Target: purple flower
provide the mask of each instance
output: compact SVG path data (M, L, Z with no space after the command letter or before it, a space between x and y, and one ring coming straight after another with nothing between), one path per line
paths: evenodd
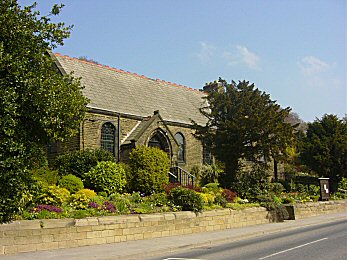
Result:
M41 212L42 210L46 210L50 212L54 212L59 213L63 212L63 209L59 207L53 205L49 205L41 204L42 205L37 205L37 206L31 209L30 210L31 213L37 212Z
M116 212L116 208L115 205L108 201L104 202L104 203L102 207L102 209L110 212L114 213Z
M91 202L87 205L91 208L95 208L96 209L100 207L99 204L98 204L95 202Z

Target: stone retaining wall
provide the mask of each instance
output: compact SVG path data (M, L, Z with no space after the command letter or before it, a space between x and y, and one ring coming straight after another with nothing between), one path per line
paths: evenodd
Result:
M192 212L177 212L154 214L95 217L80 219L31 220L17 221L7 224L0 225L0 255L24 252L76 247L82 246L102 244L169 236L227 229L267 223L271 222L272 218L265 208L250 208L240 211L225 209L204 212L196 214ZM316 203L298 204L294 206L295 215L299 218L307 217L322 214L347 211L347 201L340 201L338 202L322 202Z
M340 200L338 201L329 201L315 202L305 203L295 204L294 207L294 219L298 219L315 216L325 214L343 212L347 211L347 200Z
M57 249L118 242L144 239L202 232L260 224L269 223L268 212L263 208L250 208L242 211L238 211L227 209L212 211L208 211L196 214L192 212L183 212L118 216L95 217L80 219L30 220L18 221L8 224L0 225L0 254L11 254L22 252Z

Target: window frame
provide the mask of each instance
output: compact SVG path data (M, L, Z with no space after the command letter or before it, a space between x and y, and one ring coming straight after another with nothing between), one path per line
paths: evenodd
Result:
M186 161L186 139L182 132L177 132L174 136L178 144L177 161L181 163L185 163ZM180 140L175 136L180 136L182 139L182 143L180 143ZM180 156L180 151L182 151L182 156Z
M116 149L117 145L116 134L116 129L115 125L111 122L104 122L101 127L100 145L101 149L105 150L113 154L113 156L116 156ZM109 133L105 132L105 130L111 131L109 132ZM104 137L109 137L107 136L111 136L111 138L106 138ZM109 144L111 147L111 149L108 148ZM108 127L110 129L105 129ZM112 133L110 133L111 132L112 130Z

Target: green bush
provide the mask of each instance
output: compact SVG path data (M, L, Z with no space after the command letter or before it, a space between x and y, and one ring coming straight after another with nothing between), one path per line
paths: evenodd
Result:
M154 192L162 192L164 185L168 183L169 179L168 174L170 166L170 161L167 154L163 151L155 147L148 147L142 146L134 149L130 154L130 162L129 160L130 171L128 174L129 186L132 191L138 191L146 194L150 194Z
M59 186L68 190L72 193L75 193L80 190L84 188L84 186L82 180L78 177L74 175L70 174L69 175L63 176L59 181Z
M59 186L54 186L49 186L44 188L39 196L35 199L36 204L44 204L51 205L60 206L67 201L70 195L70 193L67 189L58 187Z
M281 194L284 190L285 190L283 185L281 183L277 182L273 183L270 183L269 186L269 191L272 192L277 195Z
M222 189L219 187L219 183L210 183L206 184L203 188L203 192L211 192L216 195L220 193L221 193Z
M31 171L33 178L41 182L42 182L42 184L47 186L56 185L59 179L58 172L57 170L52 170L47 167L40 167L42 168L35 169Z
M114 162L105 161L103 162L98 162L97 166L93 167L91 170L84 175L86 188L87 187L94 190L97 192L106 192L107 195L114 193L121 193L124 189L127 182L126 179L126 174L122 166Z
M261 194L267 193L269 188L269 179L268 181L269 174L265 165L253 165L252 169L243 169L238 172L236 177L236 181L231 188L239 194L243 198L249 198L251 199L256 197Z
M167 194L164 192L160 193L155 193L149 197L147 197L149 201L151 201L153 204L154 205L158 207L165 206L168 202Z
M208 183L214 183L218 182L218 179L220 176L224 171L220 165L216 164L211 164L213 165L203 165L200 172L200 185L202 185L202 186Z
M171 190L169 196L170 201L175 205L180 207L185 211L193 211L198 212L202 210L203 208L204 203L203 199L200 194L199 194L193 190L187 188L179 187L178 187Z
M69 206L70 206L76 209L87 209L89 204L92 201L83 193L74 193L76 194L72 194L69 199Z
M58 168L59 175L62 176L72 174L79 177L83 180L83 174L89 172L91 168L96 166L98 162L105 161L114 161L115 159L113 155L107 151L103 150L90 150L88 149L86 150L69 152L69 153L59 156L55 161L54 165L57 170Z
M347 190L347 178L342 177L341 181L338 183L338 188L340 189Z
M87 198L91 199L96 196L96 192L92 190L88 189L82 189L78 191L77 190L76 194L83 194L87 196Z

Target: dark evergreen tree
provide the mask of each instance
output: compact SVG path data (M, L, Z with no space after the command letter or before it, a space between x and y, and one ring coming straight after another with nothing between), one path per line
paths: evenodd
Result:
M195 125L196 129L196 137L202 140L211 150L218 160L224 163L226 174L221 184L229 187L234 180L243 160L247 160L256 163L262 163L273 158L279 159L284 153L285 149L293 139L293 129L290 123L286 123L285 119L290 112L290 108L283 109L274 101L270 99L270 95L255 88L254 84L244 81L237 83L233 81L229 84L224 80L220 79L216 84L222 87L214 88L209 88L209 92L206 100L208 105L201 109L201 113L207 117L209 122L204 126Z
M322 117L322 119L316 119L313 123L309 123L306 135L301 142L300 153L300 158L302 162L321 177L329 177L331 181L333 191L336 191L337 183L342 177L347 177L347 118L341 120L335 115L327 114Z

